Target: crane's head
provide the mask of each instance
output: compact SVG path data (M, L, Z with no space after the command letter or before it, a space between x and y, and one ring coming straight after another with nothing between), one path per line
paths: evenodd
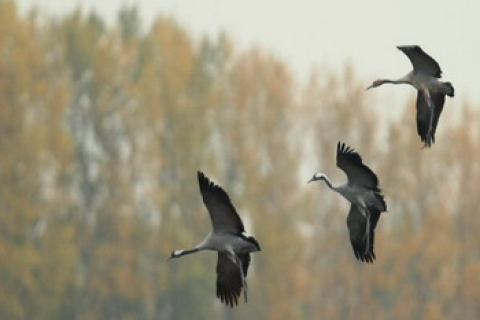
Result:
M323 173L315 173L313 177L307 182L309 183L315 181L322 180L326 180L327 178L325 174Z
M176 250L172 252L170 256L165 259L165 260L169 260L173 258L177 258L183 255L184 251L185 250Z
M383 79L378 79L374 81L373 82L369 87L368 85L367 90L373 88L377 87L389 82L389 80Z

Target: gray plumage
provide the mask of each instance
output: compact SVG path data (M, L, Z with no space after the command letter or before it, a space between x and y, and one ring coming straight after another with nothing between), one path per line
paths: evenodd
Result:
M352 204L347 218L347 225L353 250L356 258L364 262L372 263L376 257L374 250L374 232L381 213L387 210L385 202L378 184L378 179L374 172L362 162L360 155L343 143L338 142L337 147L336 163L339 168L344 171L347 176L348 180L346 184L337 186L333 185L324 173L316 173L309 182L323 180L329 188L339 193L343 196Z
M247 289L246 278L249 265L251 252L260 251L259 243L252 237L248 237L244 235L244 226L229 197L225 191L220 187L211 182L200 170L198 173L198 181L203 201L209 213L212 224L212 231L201 243L191 249L173 251L168 259L181 257L181 256L203 250L212 250L218 252L218 257L216 270L217 274L216 288L217 297L228 306L232 307L237 304L243 287L244 291L245 303L247 300Z
M416 106L417 110L417 131L425 147L430 147L435 141L435 134L439 119L442 112L445 100L445 95L452 97L454 96L454 88L450 82L443 82L439 80L442 74L442 70L437 62L417 45L411 46L398 46L397 48L403 52L410 60L413 66L413 70L403 77L397 80L381 79L375 80L367 89L374 88L386 83L397 84L410 84L418 90Z

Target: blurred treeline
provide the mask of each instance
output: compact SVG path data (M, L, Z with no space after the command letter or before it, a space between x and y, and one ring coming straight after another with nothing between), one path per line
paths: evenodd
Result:
M479 112L469 105L460 105L459 98L447 101L434 148L423 151L415 129L414 92L401 117L387 124L373 104L388 110L392 101L374 101L374 92L365 93L366 82L358 79L350 66L338 75L316 71L307 84L297 84L285 63L259 48L239 52L228 37L193 39L188 32L169 17L161 17L143 33L136 8L121 9L116 26L108 27L98 15L77 11L58 19L42 19L34 12L22 17L13 1L0 1L0 319L286 319L477 319L480 315L480 208ZM228 191L250 231L260 241L263 251L255 254L249 279L249 302L230 311L215 299L215 253L206 252L165 263L164 259L173 250L194 245L210 230L210 223L198 191L195 172L200 169ZM376 241L377 262L370 266L355 261L348 239L345 220L349 205L323 185L305 185L315 171L323 171L339 183L346 179L334 164L336 141L343 140L355 148L379 176L389 208L378 224Z

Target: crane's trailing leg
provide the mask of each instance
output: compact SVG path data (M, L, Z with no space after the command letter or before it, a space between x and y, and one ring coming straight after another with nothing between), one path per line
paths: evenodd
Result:
M244 295L245 303L247 303L247 285L244 272L242 263L240 259L235 255L236 262L239 268L241 276L241 281L243 285L244 291Z
M433 137L433 120L435 112L435 105L432 100L430 92L426 89L425 97L428 107L429 105L430 111L429 124L427 134L425 138L425 146L429 147L432 143Z
M426 144L429 146L432 144L433 140L433 121L435 109L435 107L433 103L431 105L431 115L429 121L429 128L427 134L426 140Z
M366 215L365 213L366 222L365 244L366 242L365 250L365 254L367 257L370 247L370 218L368 213Z

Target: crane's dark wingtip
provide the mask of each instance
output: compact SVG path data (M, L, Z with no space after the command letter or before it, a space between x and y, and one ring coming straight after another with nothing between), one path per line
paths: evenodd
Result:
M214 182L209 179L203 172L199 171L197 172L199 186L202 193L205 191L209 190L217 192L219 190L221 190L223 192L224 192L221 188L215 185Z
M241 289L237 289L233 290L222 286L221 287L217 287L217 298L223 303L231 308L238 305L238 299L240 295L241 291Z
M338 140L337 147L337 154L340 153L347 153L352 149L344 143L345 142L339 141Z
M337 155L340 154L350 154L355 153L355 150L351 147L346 144L346 143L339 141L337 144Z
M414 50L414 49L416 50L421 49L419 45L397 45L396 48L402 51L409 50Z
M361 253L357 251L355 251L355 256L357 259L358 260L365 263L373 264L376 258L375 253L373 252Z
M421 149L431 148L433 146L431 145L435 143L435 137L432 135L427 133L427 135L425 136L421 136L421 141L424 143Z
M213 184L207 176L201 171L197 171L197 175L199 184L201 188L203 188L207 187L211 184Z
M368 250L365 249L365 245L363 244L356 243L352 242L352 246L354 254L356 259L361 262L373 264L376 258L375 252L374 252L373 248L369 248Z

